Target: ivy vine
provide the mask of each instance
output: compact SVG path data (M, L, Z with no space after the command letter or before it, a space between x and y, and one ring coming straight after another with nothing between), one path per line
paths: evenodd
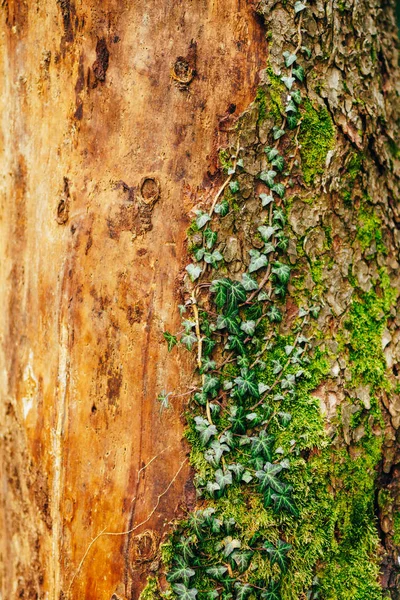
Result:
M209 210L197 210L192 228L198 241L191 249L192 262L185 267L190 283L187 301L179 307L182 318L182 328L178 334L163 333L170 351L179 344L196 353L199 382L190 399L194 415L189 418L188 437L192 445L192 461L197 467L195 482L201 506L178 524L165 551L170 589L162 595L182 600L247 599L280 600L281 584L290 563L292 546L285 533L286 520L299 518L298 500L290 478L293 458L301 453L301 441L293 438L285 448L277 444L278 433L288 427L292 419L290 407L296 400L299 387L310 375L307 368L310 363L311 341L305 334L312 318L318 317L319 305L300 307L289 336L283 337L280 330L292 267L287 255L289 245L285 199L287 192L294 184L292 177L299 165L299 134L305 70L302 61L310 57L310 51L302 45L302 19L306 4L296 0L294 10L298 38L295 51L284 51L280 79L287 92L280 123L273 125L265 151L267 168L258 174L257 179L265 184L266 190L258 195L265 220L258 228L259 244L250 250L246 269L234 279L223 275L224 256L218 246L218 224L232 212L235 199L240 193L239 175L245 172L244 150L238 145L230 160L226 179ZM251 513L261 506L266 510L262 522L252 521ZM158 398L163 409L168 407L171 395L163 391ZM234 517L243 507L250 519L246 525ZM315 586L310 590L309 598L317 598Z

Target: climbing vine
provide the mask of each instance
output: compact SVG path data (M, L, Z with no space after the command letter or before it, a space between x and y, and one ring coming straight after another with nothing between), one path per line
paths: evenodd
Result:
M180 333L164 333L170 352L177 344L196 354L198 384L191 394L187 436L191 446L191 462L196 471L195 482L200 506L179 523L161 552L170 588L162 593L155 580L151 580L144 596L193 600L298 599L335 598L356 597L331 593L328 583L319 580L315 567L327 547L335 554L334 529L337 518L329 491L317 487L330 470L347 485L348 477L346 458L340 451L324 452L331 444L317 400L310 393L329 372L326 354L313 346L319 331L315 323L321 309L319 299L311 294L293 309L293 299L288 303L288 290L296 265L290 245L296 245L287 222L288 197L292 188L313 183L312 166L316 159L321 169L321 155L315 159L305 154L314 134L305 133L304 121L322 120L305 94L306 65L312 54L302 41L302 19L307 4L297 0L292 8L298 37L293 49L283 51L281 72L267 71L275 102L269 119L263 90L257 96L259 119L272 123L255 163L261 168L249 164L244 122L238 121L236 143L223 151L223 165L227 176L208 210L205 206L197 209L189 233L191 261L187 266L186 301L179 307L183 322ZM343 590L361 573L359 598L380 599L376 565L368 559L378 542L368 522L360 525L359 534L365 556L347 570ZM254 199L242 186L257 190L257 204L247 230L248 256L242 256L234 277L228 276L229 232L240 226L247 198ZM369 464L354 463L353 470L367 487L366 470L372 472L380 448L378 439L371 440ZM162 409L168 408L172 394L164 392L158 397ZM372 509L366 500L359 513L365 516ZM344 506L346 490L337 494L336 501ZM329 116L323 114L324 126L333 131ZM307 460L311 451L316 454L315 462ZM325 147L331 147L332 131ZM312 489L307 483L312 479L316 484Z

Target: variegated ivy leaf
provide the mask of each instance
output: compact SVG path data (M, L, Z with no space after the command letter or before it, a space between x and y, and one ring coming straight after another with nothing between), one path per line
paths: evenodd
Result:
M218 377L214 377L208 374L204 376L204 380L203 389L204 393L210 393L212 394L217 391L218 387L220 386Z
M234 446L234 442L235 442L234 438L233 433L229 428L227 431L220 436L220 441L221 443L225 443L229 446L231 447Z
M250 273L254 272L268 265L268 261L267 257L259 252L258 251L258 255L255 254L255 250L252 256L249 266L249 273Z
M258 417L257 413L250 413L246 415L246 419L252 422L258 419Z
M283 54L285 61L285 63L286 67L290 67L293 63L294 64L297 58L297 54L293 54L287 51L283 52Z
M196 600L196 598L198 591L196 588L188 589L184 584L178 583L179 584L172 585L172 588L180 600Z
M277 183L271 188L273 192L274 192L282 199L285 193L285 186L281 183Z
M215 425L211 425L207 420L199 416L194 419L196 424L195 427L197 431L198 431L200 435L200 439L203 444L206 445L212 436L219 434Z
M244 165L243 158L239 158L236 163L237 167L244 168Z
M220 490L224 490L227 485L231 485L232 483L232 476L231 472L227 470L223 471L222 469L218 469L215 473L215 479L220 488Z
M239 582L236 582L234 588L235 586L235 600L246 600L254 589L248 584L243 584Z
M228 214L229 210L229 205L228 201L225 200L215 206L214 211L215 213L220 215L222 217L226 216Z
M275 262L272 269L272 273L275 274L281 283L286 284L289 280L290 274L290 270L291 270L289 266L283 263L281 263L277 261L278 262Z
M293 129L297 126L298 122L298 119L296 114L292 114L292 113L287 115L287 122L289 129ZM290 186L290 181L289 184Z
M175 560L176 564L170 571L167 576L167 580L172 583L172 582L176 582L183 581L185 585L189 585L189 579L195 575L195 571L188 566L185 561L182 557L178 555Z
M265 150L268 160L271 161L277 156L278 156L279 152L278 149L269 147L266 147Z
M223 388L226 392L227 391L231 389L232 389L233 385L232 381L224 381L223 384Z
M285 133L286 132L282 129L276 126L274 126L273 129L273 134L274 140L277 140L281 138Z
M247 320L249 321L243 321L241 324L240 329L250 336L253 336L255 331L256 326L256 322L252 320Z
M283 459L279 464L281 465L283 469L290 469L290 461L287 459Z
M197 338L195 334L192 332L185 332L181 337L181 343L185 345L190 352L193 348L193 344L197 342Z
M206 242L206 246L210 251L214 245L217 239L217 232L215 232L208 228L206 228L203 233Z
M280 480L277 476L282 470L282 467L278 464L273 464L268 462L264 465L263 470L256 471L256 476L260 481L260 487L263 492L269 487L275 491L279 493L283 493L286 488L286 484Z
M249 471L245 471L242 476L242 481L246 482L244 483L250 483L248 482L252 481L253 477Z
M270 203L274 202L274 197L270 194L261 193L259 196L259 199L260 197L262 203L262 207L265 207L269 205Z
M258 390L260 395L267 391L269 388L269 386L262 382L259 382L258 385Z
M302 66L299 65L298 67L294 68L293 69L293 75L301 82L303 82L305 78L305 72Z
M206 492L212 496L215 492L220 490L220 486L215 482L208 481L206 487Z
M285 108L285 112L288 113L297 113L297 107L293 100L290 100L286 106Z
M227 171L227 174L230 175L234 174L236 170L233 166L231 167L229 167Z
M267 315L268 317L271 322L281 322L282 320L282 314L278 308L274 305L272 305Z
M277 173L276 171L272 170L267 170L269 171L264 171L260 174L259 178L263 181L271 188L274 184L274 178L276 177Z
M300 317L304 317L308 315L309 310L306 308L301 307L299 310L298 316Z
M241 547L241 543L238 539L233 539L230 535L222 540L222 544L221 545L224 549L224 556L227 557L236 549L238 549Z
M296 89L291 94L291 96L294 102L298 105L300 105L302 100L302 98L300 90Z
M182 304L178 305L178 307L180 315L181 316L187 311L187 307L184 305L180 305Z
M286 389L291 390L289 389L294 389L296 383L294 374L288 373L285 378L282 379L281 384L282 389Z
M240 481L241 476L244 471L244 468L242 464L238 463L233 463L228 466L228 468Z
M194 282L200 275L202 271L201 267L192 263L186 266L186 271L187 271L192 282Z
M292 345L286 345L285 348L285 352L288 357L292 352L294 350L294 346Z
M290 422L292 418L292 416L291 414L286 412L281 411L277 413L280 420L282 426L286 427Z
M209 214L199 210L197 211L196 212L196 224L199 230L203 228L205 224L211 220L211 218Z
M199 248L194 251L194 256L197 262L203 260L204 255L205 251L204 248Z
M268 242L272 236L273 236L276 231L276 227L274 226L260 226L259 228L258 226L258 231L260 234L264 242Z
M238 192L239 192L240 187L238 181L231 181L229 184L230 191L234 194Z
M247 273L243 273L241 282L245 290L248 291L257 290L258 288L258 283Z
M207 253L207 251L204 255L204 259L207 264L213 264L222 260L224 258L218 250L215 250L215 251L211 253Z
M296 14L302 11L306 8L306 4L305 4L299 0L297 0L295 3L294 8L295 14Z
M311 50L307 47L306 46L302 46L301 49L301 51L305 54L308 59L310 58L312 54Z
M185 329L186 333L187 332L194 328L196 324L195 323L195 322L191 320L186 319L182 321L182 325Z
M282 208L276 208L273 212L273 220L276 227L277 222L281 224L282 225L284 225L286 220L285 218L285 214ZM279 238L282 234L280 231L277 235Z
M270 300L270 296L268 294L265 290L261 290L257 297L257 300L260 302L268 300ZM261 360L259 363L260 368L262 368L261 365L262 364L266 365L265 364L264 362L263 364Z
M227 571L228 570L226 566L222 565L215 565L217 566L213 566L206 569L206 573L210 575L213 578L219 580L224 576Z
M274 252L276 248L274 244L270 242L267 242L265 245L263 252L264 254L268 254Z
M284 158L281 156L277 156L272 162L271 164L281 172L282 172L285 164Z
M282 371L283 367L283 366L279 360L272 360L273 373L274 375L278 374Z
M295 78L291 76L282 76L280 80L284 83L288 90L291 90L292 87L294 82L295 82Z
M210 359L211 358L203 358L202 361L202 370L205 372L210 370L214 370L216 367L216 363L215 361Z

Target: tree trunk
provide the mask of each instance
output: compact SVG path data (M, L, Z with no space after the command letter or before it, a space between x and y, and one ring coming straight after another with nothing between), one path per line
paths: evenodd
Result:
M394 2L378 0L291 2L230 0L183 2L62 0L44 3L8 0L1 7L2 144L1 219L1 455L0 564L1 598L131 600L163 597L195 600L241 598L350 600L399 599L400 513L400 317L396 303L400 286L399 125L399 74ZM262 484L269 467L257 462L264 429L270 440L261 460L286 476ZM233 283L244 297L227 313ZM207 569L225 565L223 579ZM201 511L208 507L216 511L206 518ZM241 410L246 424L236 424Z

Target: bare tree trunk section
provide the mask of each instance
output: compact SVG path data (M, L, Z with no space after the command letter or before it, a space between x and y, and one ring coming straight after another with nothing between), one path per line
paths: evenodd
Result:
M181 503L192 506L194 495L188 479L180 416L184 398L176 400L174 412L160 416L156 397L161 388L187 391L184 359L168 360L162 331L177 326L179 275L184 262L187 215L198 194L211 198L217 167L218 138L254 97L258 70L266 63L265 35L249 4L240 0L179 2L54 0L45 2L8 0L1 7L1 209L0 232L1 437L0 582L1 598L58 600L65 597L105 600L115 597L137 598L146 578L141 572L140 551L148 560ZM91 547L80 566L89 544L101 532L124 532L152 516L130 536L101 536ZM149 532L140 550L135 534Z

